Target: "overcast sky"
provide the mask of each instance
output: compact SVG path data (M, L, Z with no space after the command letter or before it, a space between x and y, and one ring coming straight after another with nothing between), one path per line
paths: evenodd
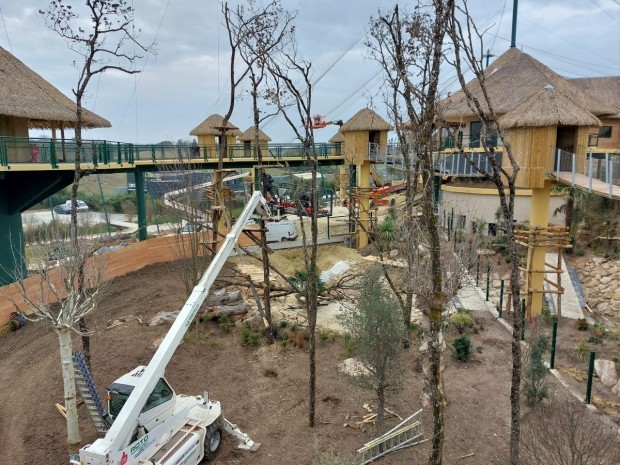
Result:
M148 143L166 140L189 139L189 131L212 113L224 113L228 105L226 88L227 44L219 3L215 0L134 0L136 27L142 29L143 42L157 41L157 56L149 56L139 64L141 75L128 75L110 72L93 81L85 106L111 121L113 128L88 131L86 137L118 141ZM371 105L384 116L380 95L381 80L378 65L365 58L364 38L370 18L378 9L393 6L394 1L344 0L282 0L286 9L297 10L297 37L302 55L313 63L315 78L325 74L315 87L313 111L330 119L348 119L361 108ZM620 0L520 0L519 4L517 45L560 74L569 77L620 75ZM75 56L60 37L46 28L37 11L45 7L46 1L18 0L1 0L0 44L65 94L71 96L78 74L72 66ZM509 48L511 34L512 0L470 0L470 9L479 26L488 30L485 46L497 57ZM241 94L231 121L243 131L251 125L250 103L246 89ZM282 119L274 119L264 129L276 142L291 142L294 137ZM441 91L445 93L456 89L453 73L445 72L441 79ZM336 126L317 131L317 141L326 140L336 132Z

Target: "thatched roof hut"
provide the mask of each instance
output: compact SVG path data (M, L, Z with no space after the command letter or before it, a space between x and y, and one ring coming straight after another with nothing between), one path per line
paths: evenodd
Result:
M356 114L341 126L340 131L343 133L351 131L390 131L392 126L374 111L368 108L364 108L356 113Z
M196 136L211 135L217 136L221 135L221 128L224 127L224 119L221 115L213 114L203 121L190 132L190 135ZM240 130L229 121L225 127L227 136L239 136L242 134Z
M523 127L566 126L597 126L601 124L599 119L591 113L562 92L550 85L546 85L536 93L507 113L500 118L501 127L505 129Z
M568 79L562 77L540 62L515 47L511 47L499 57L485 70L486 84L487 91L495 110L499 116L507 113L538 92L544 86L549 84L565 95L569 95L579 105L596 116L614 114L618 112L616 108L598 99L587 93ZM469 119L474 116L468 106L464 92L460 90L440 102L443 117L448 121L458 119ZM478 82L475 78L466 85L484 106L482 93Z
M239 141L246 142L253 142L255 139L255 132L256 128L255 126L251 126L238 137ZM258 127L258 136L259 142L270 142L272 139L259 128Z
M9 116L28 119L28 127L33 128L48 128L61 126L68 127L74 127L76 123L76 104L57 89L6 50L0 47L0 115ZM92 128L101 127L112 127L109 121L88 110L83 109L83 126Z
M620 118L620 76L608 76L604 77L576 78L570 79L570 82L588 93L588 94L617 108L617 113L609 116L613 118Z
M340 130L337 133L329 139L329 142L332 143L343 143L345 140L344 136Z

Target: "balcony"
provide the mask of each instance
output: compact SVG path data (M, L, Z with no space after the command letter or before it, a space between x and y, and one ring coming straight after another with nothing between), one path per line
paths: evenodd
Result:
M477 134L475 135L465 136L461 133L457 133L456 135L450 135L442 137L438 142L438 150L443 151L456 149L460 150L477 149L483 148L483 139L484 135ZM491 147L495 148L499 146L499 133L493 133L485 137L487 147Z

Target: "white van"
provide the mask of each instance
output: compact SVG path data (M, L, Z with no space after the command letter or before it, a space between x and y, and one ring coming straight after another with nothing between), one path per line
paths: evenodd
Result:
M288 220L282 220L278 221L266 221L266 236L267 242L275 242L294 241L298 236L298 232L294 223ZM251 219L245 224L257 224L255 220Z
M275 222L266 222L266 230L267 228L266 236L267 242L277 242L292 241L296 239L298 235L298 232L294 223L290 221L286 220L282 220Z

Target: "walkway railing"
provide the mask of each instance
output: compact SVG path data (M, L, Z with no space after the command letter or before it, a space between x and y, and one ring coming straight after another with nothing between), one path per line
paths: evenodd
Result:
M551 167L552 175L559 181L570 182L571 185L587 189L589 192L593 192L593 186L598 181L604 183L605 192L609 197L613 197L614 186L620 186L620 154L596 152L590 150L582 155L578 155L562 149L558 147L553 147L552 165ZM594 190L602 194L601 188ZM585 176L585 186L582 176Z
M485 153L475 152L459 152L445 154L439 153L435 158L435 170L442 175L448 175L466 177L479 177L492 174L492 164L489 158ZM502 152L494 152L494 156L499 166L502 164Z
M175 160L182 161L216 161L219 155L220 145L162 144L135 144L101 140L84 140L81 147L81 161L85 163L100 164L124 163L133 164L137 161L150 161L154 162ZM22 163L44 163L56 168L63 163L75 163L75 140L56 140L44 138L0 137L0 166ZM302 144L266 144L261 146L265 161L289 158L306 158L309 148ZM257 146L242 144L232 144L227 146L226 159L257 159ZM316 143L315 149L318 157L342 156L338 144Z

